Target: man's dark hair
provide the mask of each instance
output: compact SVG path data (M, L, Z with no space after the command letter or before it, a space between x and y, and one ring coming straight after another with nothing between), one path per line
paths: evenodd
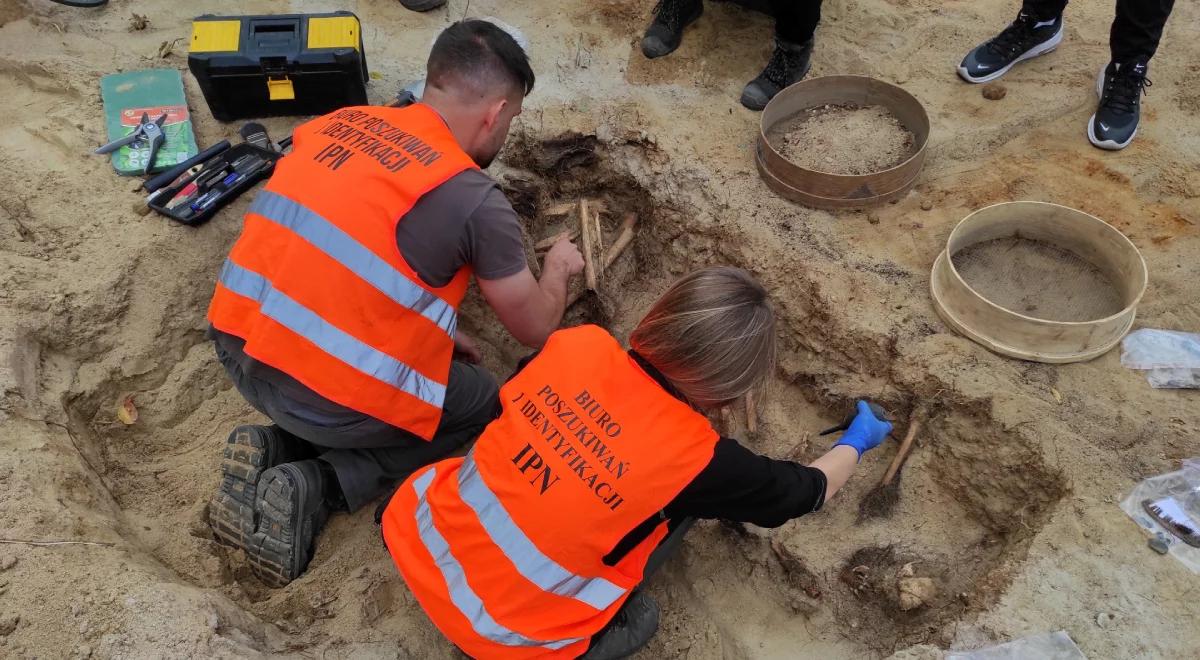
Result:
M474 19L466 19L452 24L438 36L431 50L427 66L427 83L440 89L445 89L453 84L452 79L456 78L474 85L482 91L499 83L507 85L528 95L534 87L535 78L526 53L509 33L489 21Z

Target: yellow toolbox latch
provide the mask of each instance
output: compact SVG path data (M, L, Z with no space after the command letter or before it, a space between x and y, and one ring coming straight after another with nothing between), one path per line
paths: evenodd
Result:
M268 77L267 83L270 101L295 100L295 93L292 81L286 76L280 77Z

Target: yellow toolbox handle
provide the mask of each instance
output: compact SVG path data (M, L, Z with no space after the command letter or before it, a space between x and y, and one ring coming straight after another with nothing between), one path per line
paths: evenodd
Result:
M295 93L293 83L286 75L281 78L268 77L267 82L269 97L271 101L295 100Z

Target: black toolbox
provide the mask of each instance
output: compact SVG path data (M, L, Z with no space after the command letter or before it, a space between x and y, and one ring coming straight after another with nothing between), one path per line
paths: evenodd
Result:
M198 81L213 116L220 121L283 115L318 115L349 105L366 105L368 74L359 19L352 12L341 11L331 13L240 16L203 15L194 19L188 62L189 68Z
M184 177L157 192L148 204L151 209L178 222L193 226L205 223L222 208L272 173L275 163L283 154L243 142L233 146L205 161L195 174Z

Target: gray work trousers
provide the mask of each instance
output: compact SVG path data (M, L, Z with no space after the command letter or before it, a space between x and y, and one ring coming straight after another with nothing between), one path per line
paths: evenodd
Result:
M217 341L215 345L218 358L238 390L250 404L284 430L311 445L316 455L334 468L348 508L354 511L391 489L395 484L417 469L444 457L475 439L499 413L498 387L493 377L481 366L455 361L451 365L441 421L432 440L426 441L406 431L369 416L323 400L310 390L278 371L257 362L251 374L244 369L245 355L237 356Z

